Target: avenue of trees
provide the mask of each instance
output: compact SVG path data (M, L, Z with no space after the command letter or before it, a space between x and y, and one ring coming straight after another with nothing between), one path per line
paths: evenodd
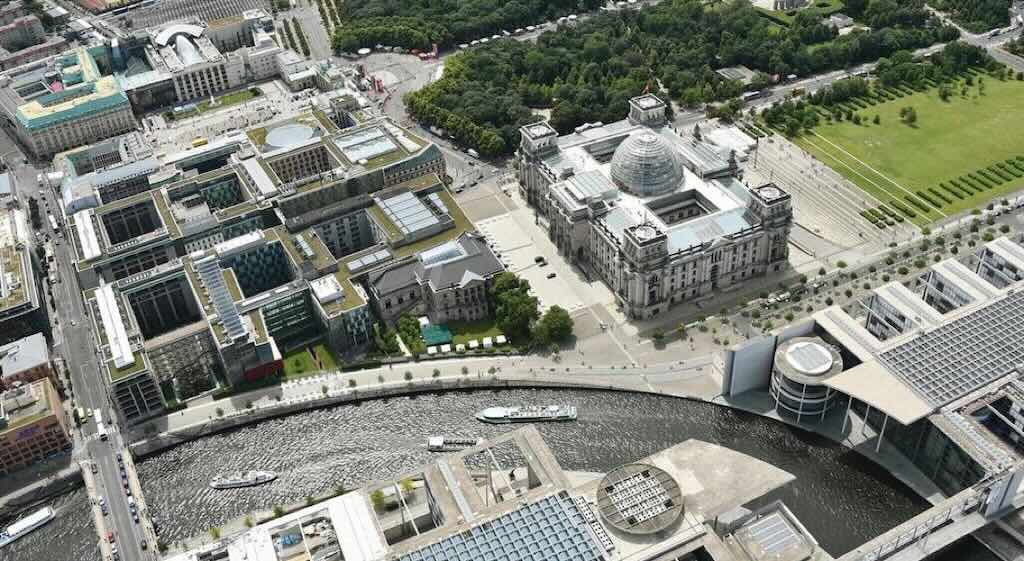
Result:
M932 0L931 5L941 11L949 13L953 20L971 32L978 33L998 27L1008 26L1009 22L1009 11L1011 4L1011 0Z
M669 0L641 10L603 14L541 36L536 43L499 40L447 59L444 77L405 98L410 113L424 124L446 129L457 141L486 155L506 154L518 145L518 127L541 118L531 109L550 109L550 123L563 135L583 123L624 119L629 98L649 90L688 106L734 98L744 90L739 82L723 78L714 69L741 64L757 71L760 77L794 74L805 76L878 59L899 52L955 39L958 32L928 15L921 0L855 0L862 19L889 25L839 36L816 17L798 15L792 25L785 28L764 18L745 0L709 6L701 0Z
M929 81L939 84L939 95L945 100L950 94L948 83L956 77L971 68L981 68L991 72L1001 67L983 48L957 41L948 44L939 52L924 60L915 59L909 51L900 51L889 57L879 59L874 71L877 81L873 84L858 76L837 81L829 86L807 96L805 100L794 101L790 100L772 106L761 113L761 119L771 127L784 131L786 135L793 137L819 124L820 114L816 107L831 108L855 98L865 98L872 95L872 87L887 88L904 85L916 88L925 87ZM904 123L913 124L917 119L917 114L912 107L901 113ZM847 119L860 119L860 115L850 114ZM842 118L843 112L834 112L836 118Z
M334 38L334 49L343 52L353 52L362 47L372 47L379 44L409 48L429 49L434 42L442 47L462 43L512 30L573 13L592 11L604 4L601 0L467 0L345 0L341 7L343 25L339 26Z

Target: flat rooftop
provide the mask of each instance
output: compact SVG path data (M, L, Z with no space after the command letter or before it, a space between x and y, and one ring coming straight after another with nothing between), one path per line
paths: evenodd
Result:
M5 427L0 428L0 435L16 430L46 417L54 413L51 403L51 392L55 391L48 378L44 378L0 394L0 418L6 423Z
M0 209L0 314L7 310L22 306L30 302L34 292L32 288L31 265L28 246L26 240L27 228L23 212L12 209Z

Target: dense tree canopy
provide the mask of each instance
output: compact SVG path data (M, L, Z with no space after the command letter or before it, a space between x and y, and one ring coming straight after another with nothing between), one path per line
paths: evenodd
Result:
M546 344L555 343L563 343L569 340L572 335L573 331L574 322L567 311L559 306L553 305L545 313L536 324L533 330L533 336L535 341Z
M956 41L948 44L939 52L927 59L915 59L909 51L899 51L888 57L880 59L874 70L877 80L876 87L894 87L900 85L924 88L929 80L940 84L939 95L945 100L950 94L948 82L970 68L983 68L992 72L1002 65L980 47ZM870 95L873 86L859 76L837 81L799 101L791 100L773 105L761 113L761 118L771 127L782 130L789 136L795 136L819 124L819 113L814 106L830 108L854 98L862 98ZM843 111L831 111L838 118L842 118ZM859 118L856 114L845 118ZM916 120L916 112L911 119Z
M857 64L955 38L958 32L927 16L922 0L865 0L863 16L892 26L838 36L816 18L797 16L790 28L782 27L764 18L745 0L708 7L702 0L669 0L641 10L606 13L541 36L535 44L504 39L448 58L443 78L405 98L410 113L425 124L447 129L460 142L490 156L510 152L518 145L518 127L541 117L531 109L550 109L550 123L563 134L586 122L611 122L626 116L628 98L652 90L685 106L734 98L744 90L739 82L723 78L714 69L741 64L760 72L762 85L767 75L807 75Z
M1011 0L933 0L931 4L937 9L950 14L954 21L970 31L977 33L994 28L1009 25L1009 11L1011 4Z
M344 24L339 27L334 39L336 51L353 52L359 48L380 44L410 48L428 49L435 42L442 46L461 43L549 20L572 13L596 10L604 3L600 0L345 0L341 5Z
M525 340L529 335L532 324L539 318L537 298L530 293L530 286L528 281L521 279L511 272L505 272L496 277L491 287L490 293L496 322L502 331L518 341Z

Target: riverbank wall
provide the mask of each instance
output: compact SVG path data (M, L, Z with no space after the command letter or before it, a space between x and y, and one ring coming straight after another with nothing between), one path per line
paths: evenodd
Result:
M266 391L260 390L220 400L225 413L172 430L159 432L131 443L128 448L135 457L144 458L185 442L267 420L311 410L364 401L431 393L466 391L496 391L510 389L581 389L638 392L666 395L671 394L634 384L594 381L571 381L548 379L542 375L531 379L506 378L496 374L480 377L470 376L437 378L387 383L365 388L348 388L323 394L319 389L307 396L260 404L251 403Z
M83 482L81 469L76 462L50 475L45 478L24 486L0 498L0 520L14 516L18 513L52 497L66 492L80 486Z
M290 397L284 398L282 389L263 389L213 402L219 412L171 430L156 430L132 443L129 448L137 458L153 455L184 442L266 420L309 410L362 401L429 393L461 391L498 391L506 389L574 389L633 392L687 399L729 408L735 411L755 415L821 436L868 458L922 497L935 504L944 498L936 486L893 446L884 442L879 447L875 431L852 412L845 424L841 415L834 415L821 422L798 422L776 413L773 402L766 392L753 391L729 399L721 394L717 368L711 360L654 373L652 369L590 371L586 370L551 369L529 372L502 372L426 377L380 383L366 383L365 376L358 388L331 388L346 380L340 376L328 375L312 378L296 387L289 388Z

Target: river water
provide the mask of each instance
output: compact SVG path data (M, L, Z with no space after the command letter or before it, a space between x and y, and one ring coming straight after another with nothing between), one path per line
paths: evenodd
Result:
M693 437L749 454L793 473L796 477L781 496L829 553L839 555L916 514L927 506L915 494L869 461L830 441L759 417L711 405L658 396L594 391L509 390L445 393L367 402L324 409L267 421L183 444L137 464L148 504L164 540L170 542L203 532L250 511L301 500L306 496L329 491L340 483L351 489L373 479L385 479L414 469L435 457L424 448L429 435L493 436L517 427L479 424L472 416L486 406L537 403L575 403L580 415L577 422L537 425L562 466L568 470L605 471ZM61 516L51 527L18 541L13 559L29 561L76 561L93 557L96 543L84 494L80 490L60 498ZM277 482L259 487L226 491L211 490L207 483L215 474L267 468L280 474ZM937 556L935 561L991 561L996 558L970 539ZM61 557L44 555L59 539Z

